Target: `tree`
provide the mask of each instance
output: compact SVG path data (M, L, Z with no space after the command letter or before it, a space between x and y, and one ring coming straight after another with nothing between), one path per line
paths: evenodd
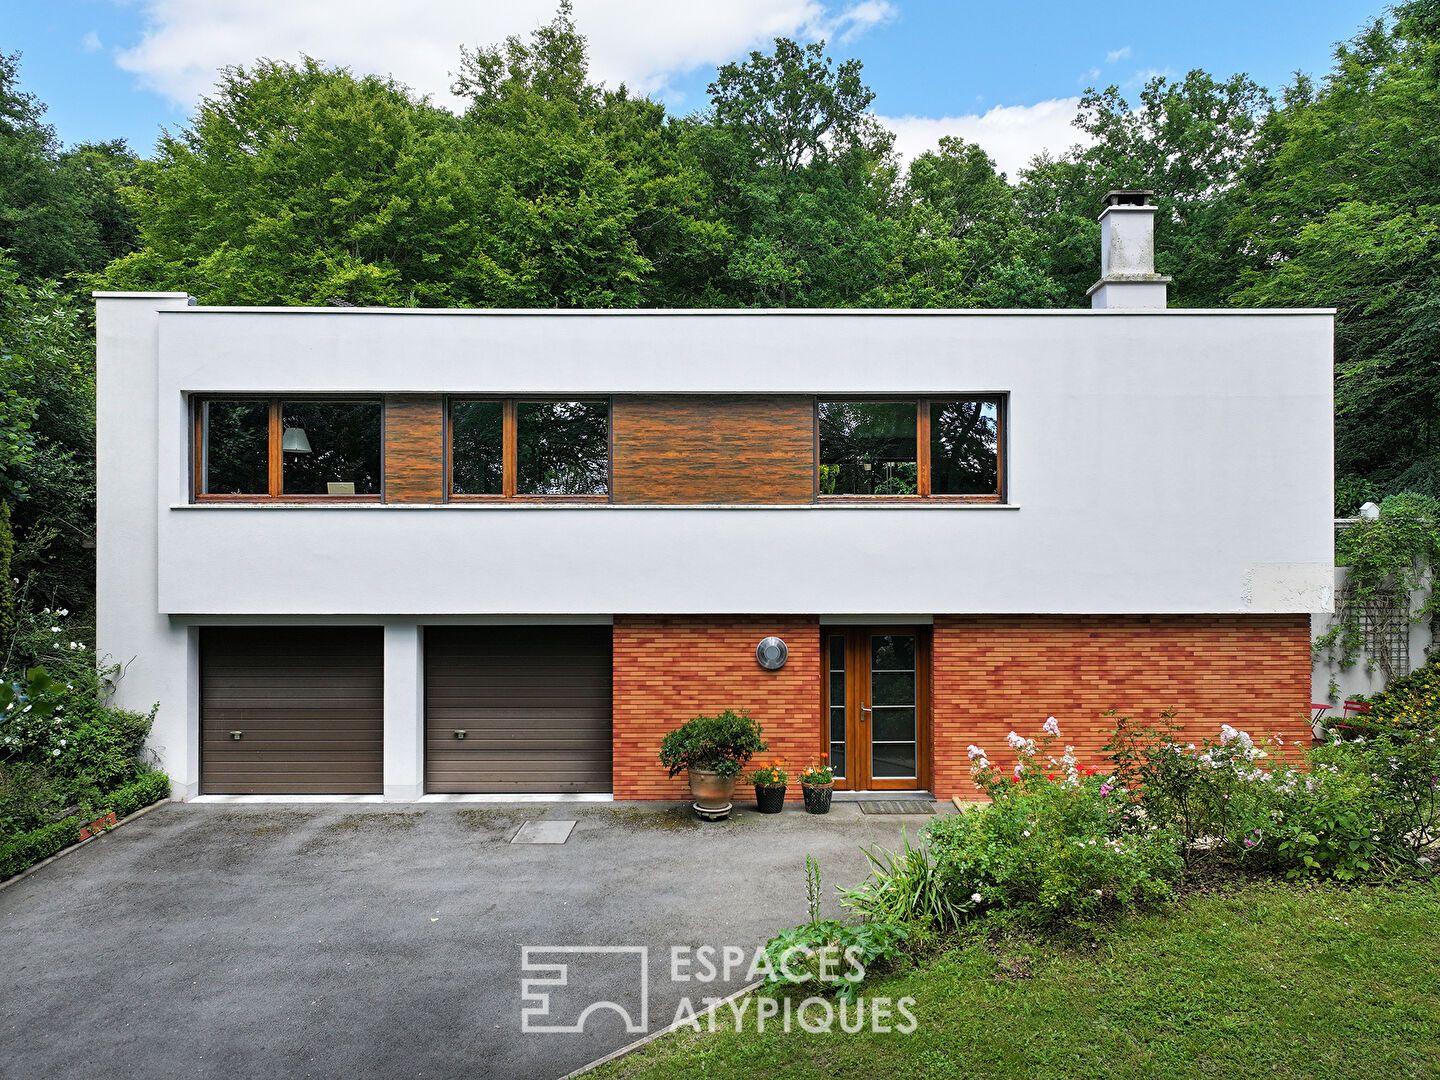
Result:
M732 236L723 276L710 287L715 302L752 306L855 306L882 282L894 239L893 194L897 170L891 154L893 138L867 111L874 94L860 81L861 62L851 59L838 65L824 53L824 42L805 45L777 37L773 54L752 52L746 62L722 65L709 88L712 109L693 126L689 144L710 180L717 212Z
M93 600L94 470L94 385L93 340L86 314L75 300L49 283L27 288L12 265L0 257L0 387L0 500L11 505L15 547L10 572L23 580L52 607L63 606L79 612L89 609Z
M1015 191L980 147L952 137L941 138L938 150L918 155L911 163L902 188L896 240L885 283L876 290L873 301L889 307L1053 307L1062 303L1062 291L1044 270L1045 255L1038 235L1022 218Z
M9 249L20 276L27 282L63 278L75 271L95 271L134 243L133 223L116 195L134 161L121 140L103 144L83 145L62 152L53 128L43 122L45 107L34 95L19 89L19 55L0 55L0 249Z
M1088 148L1075 147L1059 159L1038 158L1021 177L1022 202L1029 224L1045 239L1052 256L1048 271L1063 287L1071 305L1087 304L1085 292L1097 278L1098 216L1105 191L1117 188L1146 188L1156 191L1156 271L1172 276L1171 306L1217 306L1246 259L1225 239L1228 223L1237 210L1234 195L1271 102L1268 93L1242 73L1222 82L1197 69L1176 84L1157 75L1140 90L1138 106L1131 108L1116 86L1083 95L1075 124L1094 141Z
M1440 496L1440 195L1440 2L1424 0L1395 7L1392 21L1377 21L1337 50L1335 68L1320 86L1298 76L1264 130L1261 148L1247 174L1247 210L1233 225L1239 243L1258 255L1230 298L1235 304L1267 306L1333 306L1338 309L1336 349L1337 475L1375 480L1383 492L1413 490Z

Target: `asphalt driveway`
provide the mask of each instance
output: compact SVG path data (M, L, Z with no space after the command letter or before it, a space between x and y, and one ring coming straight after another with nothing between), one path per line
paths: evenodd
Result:
M723 995L745 984L745 962L705 983L706 964L691 963L689 983L672 980L671 948L683 946L750 951L781 927L804 921L804 856L819 858L830 909L834 883L853 884L867 873L860 844L898 844L903 821L912 833L930 818L862 815L854 804L839 804L824 818L791 808L777 818L744 811L726 823L700 824L674 804L167 804L0 892L0 1071L30 1077L314 1077L555 1078L639 1037L633 1029L643 1003L650 1031L669 1024L681 999ZM511 845L520 824L534 819L574 819L578 824L564 845ZM572 1026L588 1003L606 1000L626 1010L598 1008L577 1034L522 1031L522 1005L533 1011L525 1027ZM530 954L531 972L521 972L521 946L628 947L630 951ZM541 986L522 1004L521 978L544 979L549 962L567 964L566 985ZM637 963L648 947L643 1002Z

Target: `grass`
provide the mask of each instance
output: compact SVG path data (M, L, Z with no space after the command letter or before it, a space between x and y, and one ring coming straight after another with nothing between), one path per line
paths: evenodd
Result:
M1130 919L1096 940L1066 943L1018 937L955 946L917 968L865 986L866 996L913 997L918 1026L912 1034L786 1034L772 1023L757 1034L752 1006L744 1029L672 1035L593 1074L598 1078L791 1078L882 1077L888 1080L973 1080L1025 1078L1331 1078L1351 1080L1440 1077L1440 892L1429 888L1355 889L1256 886L1229 895L1194 896L1159 913Z

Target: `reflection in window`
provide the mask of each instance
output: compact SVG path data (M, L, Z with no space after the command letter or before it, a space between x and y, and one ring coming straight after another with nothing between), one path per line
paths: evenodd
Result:
M846 659L846 637L842 635L833 635L828 638L829 714L829 760L836 777L842 779L846 776L846 724L847 708L846 685L847 680Z
M609 489L608 436L608 401L519 401L516 405L516 438L517 454L516 493L523 496L540 495L594 496L607 494Z
M498 401L458 401L453 404L451 418L452 470L451 489L454 494L471 495L498 495L503 493L503 402Z
M916 673L916 639L909 635L871 635L871 697L872 777L896 779L917 776L918 727Z
M265 400L220 400L206 401L203 405L203 438L202 493L218 495L268 495L269 402Z
M998 402L992 399L930 401L931 452L931 492L938 495L996 494L999 490L998 475Z
M378 495L381 489L381 445L382 407L379 401L291 401L282 402L282 492L287 495Z
M917 495L917 410L915 402L867 402L821 401L819 405L819 491L821 495Z

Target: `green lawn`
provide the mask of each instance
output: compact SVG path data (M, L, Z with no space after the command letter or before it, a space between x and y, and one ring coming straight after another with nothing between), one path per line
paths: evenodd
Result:
M1333 1077L1342 1080L1440 1077L1440 892L1421 888L1340 890L1258 886L1225 897L1194 897L1159 914L1129 920L1093 944L1061 945L1022 940L957 948L912 971L866 987L865 994L914 997L918 1028L911 1034L786 1034L770 1026L759 1036L751 1022L743 1032L672 1035L594 1074L606 1078L882 1078L886 1080L979 1080L987 1078Z

